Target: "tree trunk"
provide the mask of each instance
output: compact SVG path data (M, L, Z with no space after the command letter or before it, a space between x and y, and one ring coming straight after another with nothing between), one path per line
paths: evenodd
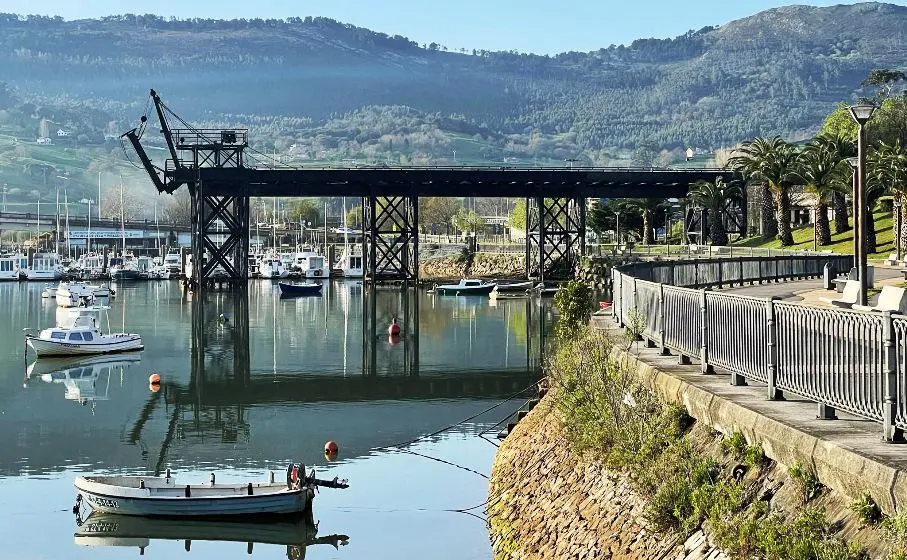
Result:
M867 208L865 213L867 218L866 231L866 254L871 255L877 251L877 234L875 228L874 218L871 209Z
M790 215L791 203L789 193L786 189L778 189L776 197L776 210L777 234L782 246L790 246L794 244L790 220Z
M728 245L728 236L722 219L721 218L721 208L710 208L708 212L708 221L709 237L713 245L722 246Z
M820 245L830 245L832 241L830 226L828 218L828 206L824 203L816 203L814 210L815 216L815 231L817 239L817 243Z
M643 224L643 228L642 243L645 245L649 245L653 244L652 234L650 225L651 217L651 211L645 209L642 214Z
M835 234L841 234L849 231L850 227L848 220L848 210L844 193L836 192L835 191L833 201L835 228Z
M761 235L765 238L772 238L776 236L778 232L777 223L775 217L775 208L771 191L767 185L761 188L760 196L761 200Z

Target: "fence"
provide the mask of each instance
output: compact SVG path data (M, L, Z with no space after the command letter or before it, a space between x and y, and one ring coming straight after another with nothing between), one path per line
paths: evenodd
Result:
M787 392L817 402L819 418L835 420L838 409L882 424L885 441L900 441L907 426L907 316L832 309L713 291L703 288L821 276L826 262L842 273L851 269L853 258L847 255L790 254L776 257L747 257L732 259L639 262L614 268L612 274L615 319L622 325L628 325L651 345L660 347L663 354L677 353L685 364L696 358L704 374L713 373L715 366L729 372L731 385L744 385L749 382L764 385L767 399L779 399Z

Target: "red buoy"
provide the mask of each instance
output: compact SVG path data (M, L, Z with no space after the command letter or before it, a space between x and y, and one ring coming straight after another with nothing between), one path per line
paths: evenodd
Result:
M326 454L337 454L339 451L339 447L337 443L333 441L328 441L325 445L324 450Z
M149 383L153 385L160 384L161 380L161 376L157 373L154 373L149 376Z
M400 335L401 329L397 322L397 318L393 316L391 323L388 328L388 335Z

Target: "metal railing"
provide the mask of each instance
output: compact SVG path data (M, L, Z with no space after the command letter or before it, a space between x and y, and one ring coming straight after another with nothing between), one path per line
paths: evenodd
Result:
M882 423L885 441L900 441L907 426L907 316L826 308L708 290L703 288L760 283L821 276L827 262L841 274L850 270L853 260L851 255L821 254L789 254L781 256L726 259L637 262L612 269L615 320L623 326L630 325L652 347L660 347L663 354L676 353L685 364L696 358L704 374L713 373L715 367L729 372L731 385L757 384L764 387L767 399L780 400L786 392L817 402L819 419L835 419L837 410Z

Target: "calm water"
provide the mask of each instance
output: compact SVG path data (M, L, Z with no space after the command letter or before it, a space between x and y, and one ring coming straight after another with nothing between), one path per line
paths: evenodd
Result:
M53 300L41 300L41 284L0 284L0 411L0 532L0 558L118 558L139 556L169 558L189 552L197 559L247 556L247 540L255 541L251 554L254 558L491 558L484 521L456 511L483 503L488 480L471 472L409 453L415 451L488 474L496 447L477 435L518 408L517 400L437 436L422 437L476 414L528 385L535 378L542 324L550 319L550 311L536 301L441 297L384 288L364 297L361 283L327 283L323 296L281 300L276 284L263 280L250 284L245 323L242 303L231 294L208 294L203 306L183 297L177 281L119 286L108 315L111 329L142 333L146 347L140 354L104 358L98 363L25 359L22 329L52 326L58 312ZM215 471L219 480L264 480L271 469L280 480L290 460L316 466L320 478L350 478L350 490L321 490L314 503L317 535L293 525L241 523L227 527L151 522L132 527L123 522L119 539L73 537L91 525L78 526L71 510L75 496L72 479L79 474L106 473L154 474L170 467L180 481L203 482ZM383 333L392 316L400 316L406 335L393 343ZM340 443L340 459L328 464L321 449L328 439ZM152 393L146 379L155 371L164 378L163 389ZM363 308L374 309L375 328L364 315ZM401 448L386 448L413 440L419 441ZM205 541L205 534L225 539ZM287 545L313 541L306 547Z

